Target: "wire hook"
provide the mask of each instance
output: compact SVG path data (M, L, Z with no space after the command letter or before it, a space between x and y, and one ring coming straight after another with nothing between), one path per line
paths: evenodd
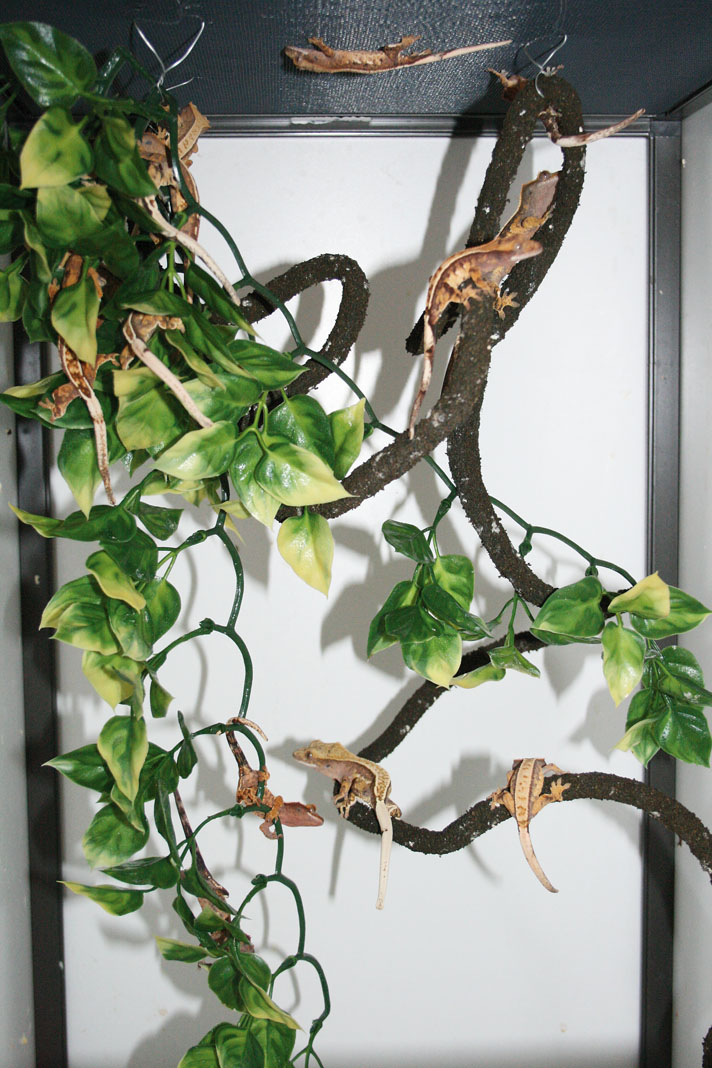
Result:
M522 51L524 52L531 64L538 68L538 72L535 78L535 88L538 94L543 97L541 90L538 83L541 77L551 77L560 67L551 67L550 63L553 58L564 46L567 42L568 38L568 34L562 31L559 41L551 50L542 63L532 57L528 49L533 42L528 40L527 44L522 46Z
M146 46L154 55L160 66L160 75L155 86L161 91L167 73L182 64L189 56L198 42L205 28L206 22L200 15L188 15L200 20L200 27L179 57L167 66L150 40L141 28L135 19L133 25ZM194 79L192 78L171 87L167 91L190 83Z

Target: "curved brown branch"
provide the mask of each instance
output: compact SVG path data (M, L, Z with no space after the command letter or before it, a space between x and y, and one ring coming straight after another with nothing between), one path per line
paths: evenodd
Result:
M379 763L394 751L438 698L450 691L429 681L425 681L405 702L392 721L377 738L362 750L358 755L374 762ZM460 675L490 664L488 651L503 646L504 638L469 651L463 656L459 671ZM545 643L532 635L528 630L515 636L514 643L520 653L535 651L545 647Z
M481 394L468 420L455 429L448 442L448 453L452 475L465 512L476 530L485 549L500 573L529 603L541 605L554 589L535 575L512 544L492 505L482 477L479 441L480 417L483 398ZM557 255L578 206L583 182L583 149L564 149L564 162L551 217L536 235L544 248L540 255L515 267L509 277L509 285L517 294L520 304L506 326L496 324L494 313L492 319L492 331L498 341L509 329L540 284ZM534 83L528 83L512 106L531 115L548 103L555 107L567 132L577 132L582 124L580 104L574 90L561 77L542 78L544 99L538 96ZM493 164L501 143L505 143L495 168L492 164L490 170L494 175L491 181L489 170L478 206L473 231L475 238L487 233L489 215L484 194L492 185L491 200L496 203L500 193L496 181L500 174L508 174L521 157L523 129L514 124L515 135L507 155L504 131L493 156Z
M342 297L333 327L320 353L338 366L343 362L356 341L365 320L369 297L368 279L356 261L345 255L323 254L296 265L267 283L267 287L279 301L284 302L325 281L336 280L342 283ZM329 368L309 359L305 371L287 391L290 395L307 393L331 373ZM250 323L256 323L272 314L276 306L261 294L253 293L243 299L241 310Z

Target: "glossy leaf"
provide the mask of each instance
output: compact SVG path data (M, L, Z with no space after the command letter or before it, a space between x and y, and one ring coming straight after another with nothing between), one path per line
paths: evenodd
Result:
M144 719L131 716L113 716L106 722L99 735L97 746L121 792L130 800L134 800L138 794L140 773L148 751L148 743L146 725Z
M612 698L617 706L633 691L642 678L644 662L645 642L633 631L613 623L608 623L604 628L602 636L603 658L603 670Z
M92 365L96 362L97 350L96 328L99 308L99 298L93 280L85 273L74 285L61 289L53 301L51 311L51 321L54 328L80 360Z
M105 219L111 207L111 200L105 187L94 184L76 188L65 185L40 189L37 198L37 224L42 237L50 246L58 248L75 247L77 239L92 237L105 231Z
M453 597L463 609L468 610L474 595L474 588L475 580L473 564L467 557L455 554L437 556L433 564L433 573L436 583Z
M670 610L670 600L669 587L660 579L659 574L655 572L641 580L628 590L616 596L610 601L609 610L612 613L632 612L644 618L658 619L667 616Z
M647 619L632 612L631 617L631 625L643 636L650 639L659 639L691 630L704 620L711 611L694 598L677 588L669 586L670 606L669 613L662 619Z
M220 475L227 471L234 458L239 434L237 426L227 421L221 421L208 428L202 428L185 434L154 461L157 469L171 476L186 480L202 479Z
M691 651L681 647L669 647L663 650L660 662L664 667L656 672L656 685L663 692L674 698L698 705L712 705L712 693L705 688L703 674L699 664Z
M280 505L280 501L272 494L266 491L255 479L255 469L264 456L264 450L256 433L249 430L242 434L238 442L234 458L229 470L230 478L241 503L247 512L270 529Z
M407 641L411 643L423 642L435 636L447 633L450 629L443 623L425 612L419 603L398 607L387 613L384 619L384 630L388 635L401 641Z
M120 648L110 627L105 604L100 601L95 602L83 601L68 606L56 624L54 638L81 649L109 655L120 652Z
M107 655L92 651L85 651L82 660L82 671L99 695L113 708L130 697L140 683L141 675L144 665L137 661L119 654Z
M406 665L423 677L442 687L449 687L460 665L462 653L462 641L458 633L452 632L433 637L424 642L414 643L403 642L401 646Z
M221 1068L214 1047L198 1045L190 1048L181 1059L177 1068Z
M102 537L100 541L102 547L131 579L136 583L143 583L152 579L156 571L158 559L158 552L156 544L150 536L134 526L131 537L125 540L117 541ZM148 601L149 593L148 589L141 589L144 596ZM119 509L113 509L118 514L128 514Z
M528 660L512 645L505 645L489 651L490 662L496 667L507 670L513 670L536 678L540 678L540 671L538 667Z
M645 767L660 748L653 734L655 723L666 713L667 703L662 695L648 689L643 689L634 695L629 705L626 723L626 732L614 748L631 752Z
M146 165L139 154L133 128L123 117L116 115L104 115L100 132L94 144L95 161L94 166L95 173L112 188L133 198L148 197L155 196L157 191L147 172Z
M146 585L143 591L146 601L146 610L150 619L152 635L154 642L164 635L173 625L179 616L181 605L180 595L175 587L166 579L157 579Z
M356 404L336 411L328 415L334 444L334 459L331 465L335 476L339 480L343 479L353 464L359 456L364 436L364 421L365 399L361 398Z
M113 375L114 391L118 399L118 412L116 420L116 429L125 447L129 450L143 449L151 447L164 448L173 443L183 430L194 424L182 410L176 398L165 390L157 377L147 368L141 366L125 371L115 371Z
M14 22L0 25L0 39L11 67L19 80L34 101L43 108L55 104L71 106L78 97L92 86L97 76L96 67L90 53L76 40L51 26L38 22Z
M166 340L181 354L188 366L202 383L211 389L223 389L224 385L213 368L193 347L183 333L178 330L167 330L164 335Z
M281 555L298 576L310 586L327 596L331 580L331 570L334 552L333 537L328 522L322 517L305 510L302 515L289 517L282 523L277 538L277 546Z
M394 586L380 611L376 615L370 624L367 645L367 656L370 657L376 653L397 643L397 638L389 634L386 629L386 617L397 608L413 605L418 595L418 590L414 583L408 580L403 580Z
M431 584L425 586L422 591L422 601L424 606L433 616L447 623L459 632L464 639L475 641L485 637L491 637L491 632L484 621L478 617L464 610L455 598L438 585Z
M80 512L73 513L64 520L60 520L49 517L35 515L10 505L11 509L21 521L31 526L44 537L61 537L79 541L95 541L100 538L109 539L115 543L126 543L135 531L135 524L131 516L121 509L102 505L93 507L88 518Z
M254 478L262 488L284 504L300 507L338 500L351 496L334 477L327 465L314 454L304 449L286 442L270 440L261 459L255 467Z
M0 271L0 322L14 322L22 316L27 288L27 283L20 273L26 261L26 256L23 255L12 263L5 269Z
M169 857L150 857L132 861L113 867L104 868L103 872L114 878L131 885L147 885L154 888L167 889L175 886L178 880L178 873L175 866Z
M82 839L82 845L85 857L90 866L104 868L113 866L127 860L142 848L148 840L148 826L142 831L138 831L115 805L107 804L96 813Z
M392 520L387 520L382 527L382 532L387 542L398 552L419 563L431 563L434 558L425 537L420 529L411 524Z
M161 684L156 677L152 677L149 692L149 700L151 715L155 718L161 718L165 717L173 697Z
M245 1009L250 1015L259 1019L267 1019L272 1020L292 1029L301 1030L300 1026L293 1017L278 1007L263 989L253 984L246 978L242 978L239 983L239 991L245 1005Z
M311 397L297 395L286 400L270 412L267 421L268 434L281 437L314 453L332 469L334 465L335 453L333 436L329 419L319 403Z
M226 420L236 423L252 404L257 402L262 392L260 384L251 379L219 371L215 374L217 388L210 386L199 378L186 381L184 384L187 391L201 411L209 418L215 421Z
M500 681L506 676L506 671L504 667L499 667L493 663L489 663L473 670L462 675L453 677L452 684L461 688L468 689L472 689L486 682L493 681Z
M665 714L656 720L652 728L652 734L661 749L678 759L691 763L709 767L712 748L712 738L707 720L700 706L683 700L673 699L667 703Z
M271 970L264 959L257 954L252 952L240 952L237 959L241 973L251 982L264 990L268 990L272 976Z
M605 621L600 602L603 592L601 584L597 578L589 576L576 583L556 590L545 602L538 614L531 628L533 634L549 644L567 644L596 636L601 630Z
M219 1068L263 1068L263 1059L261 1050L257 1042L248 1031L236 1027L228 1024L221 1024L214 1030L214 1039L218 1060Z
M49 766L54 768L77 785L102 793L106 793L111 789L112 777L106 764L98 750L96 744L91 743L70 752L57 756L46 762L45 766Z
M105 550L99 550L86 559L86 568L95 578L102 590L108 597L122 600L135 609L141 609L146 605L145 597L136 588L133 582Z
M81 126L74 123L65 108L55 106L50 108L38 119L28 135L20 154L21 189L62 187L90 172L93 164L92 152L81 133ZM42 226L38 207L38 225Z
M138 890L124 890L111 885L88 886L80 883L58 880L65 886L74 893L84 896L94 901L110 914L120 916L134 912L142 906L144 894Z
M260 383L264 389L278 389L286 387L304 372L304 366L297 364L288 356L255 341L239 339L230 343L229 348L230 353L237 366Z
M101 476L96 458L96 445L92 430L74 429L65 431L57 458L57 465L75 500L84 514L88 516L92 506L96 490L101 481Z
M163 958L170 961L177 961L185 963L197 963L205 959L208 954L206 950L199 946L182 942L174 939L161 937L156 936L156 942L159 950Z
M223 288L208 272L191 262L185 274L185 281L187 286L205 302L208 307L228 323L232 323L254 334L253 329L238 307Z
M208 975L208 985L221 1002L233 1010L242 1011L244 1006L239 990L239 976L230 960L224 957L216 961L211 965Z
M126 656L137 661L146 661L152 653L154 636L149 615L146 608L139 610L134 609L125 602L114 599L110 599L107 603L107 612L109 624L112 632L119 644L121 652Z
M296 1039L295 1030L271 1020L258 1019L253 1022L250 1029L250 1033L261 1046L264 1057L264 1068L286 1068L290 1063L290 1058Z
M141 501L136 508L136 515L152 536L162 541L168 539L177 529L183 510L179 508L173 509L151 505Z

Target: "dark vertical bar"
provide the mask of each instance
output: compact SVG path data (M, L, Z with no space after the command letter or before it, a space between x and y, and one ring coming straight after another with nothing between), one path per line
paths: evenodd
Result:
M649 336L648 514L647 572L658 571L666 582L676 585L678 570L680 344L681 130L680 121L652 120L649 139L650 287ZM641 1068L668 1068L672 1064L674 873L674 836L647 816L643 824L644 887L643 892L643 946ZM662 752L651 761L646 773L646 782L670 796L675 795L675 762Z
M22 645L26 743L26 756L35 1042L37 1068L67 1068L65 989L63 967L63 937L61 877L60 820L58 774L41 765L58 753L55 695L55 669L52 643L38 627L44 606L53 592L52 543L22 523L19 530ZM17 419L18 505L33 514L49 514L49 490L46 431L35 421ZM14 336L16 384L34 382L44 374L42 346L28 342L18 327Z

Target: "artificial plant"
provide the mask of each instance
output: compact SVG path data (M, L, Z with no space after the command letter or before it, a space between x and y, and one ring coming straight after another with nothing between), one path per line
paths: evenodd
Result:
M601 644L604 676L616 704L632 694L621 743L645 764L660 749L679 759L708 765L712 741L704 712L712 699L692 654L659 642L697 626L710 612L693 597L652 576L636 577L582 549L561 533L532 525L488 494L480 474L479 423L491 353L534 294L560 249L582 193L584 145L565 146L554 198L537 229L538 253L512 267L508 284L519 300L503 309L484 288L446 308L435 327L441 336L460 318L455 353L438 400L409 433L385 426L369 401L341 368L363 324L368 293L363 273L348 257L322 256L292 268L266 286L253 279L231 235L200 203L188 167L203 120L192 105L180 111L172 95L152 87L141 100L117 94L114 80L129 55L114 53L100 70L80 43L39 22L0 25L12 80L2 87L3 144L0 159L0 251L11 258L0 274L0 320L21 320L29 340L56 344L61 368L44 380L7 389L1 399L20 415L63 432L57 463L79 507L65 518L15 513L42 535L90 543L85 573L59 588L46 607L41 624L81 651L84 673L111 710L96 742L50 761L68 779L98 794L101 806L82 839L87 861L115 882L67 885L118 916L141 907L147 893L165 891L192 941L158 940L166 959L204 963L212 991L232 1013L185 1053L179 1068L202 1068L321 1063L312 1044L330 1008L326 978L305 945L302 897L284 870L280 812L308 821L308 807L284 808L265 795L266 761L256 727L248 718L252 671L247 643L237 628L244 587L241 559L227 527L243 519L278 525L278 550L300 577L323 593L328 590L334 545L328 521L352 509L424 460L443 480L443 500L427 529L389 520L382 531L390 546L413 562L413 578L401 581L375 610L368 637L369 654L399 643L406 664L425 679L394 720L360 755L378 762L393 751L428 708L452 686L471 688L504 679L508 670L539 674L526 652L572 642ZM148 718L172 715L173 699L161 683L160 669L172 651L198 635L226 634L242 658L244 685L234 717L197 729L176 712L176 744L165 750L149 740ZM552 75L521 85L497 141L466 245L472 248L494 240L512 181L538 119L546 112L562 137L581 134L579 99L564 79ZM238 907L213 876L197 842L202 826L216 819L237 819L259 810L276 836L275 872L258 876ZM168 578L176 558L210 537L222 542L236 583L227 620L206 619L192 632L173 637L182 599ZM597 773L567 776L566 800L585 797L619 801L647 811L686 841L706 871L712 874L712 836L683 806L636 781ZM237 801L193 828L178 789L197 767L195 737L224 737L239 766L244 789ZM495 618L486 622L473 611L474 567L465 556L439 553L437 526L452 506L461 506L512 593ZM300 926L296 950L273 972L254 951L243 917L245 905L275 879L291 889ZM461 848L508 816L483 800L439 832L395 820L394 840L410 849L441 854ZM344 292L336 322L322 350L309 350L284 302L316 283L339 278ZM295 1054L296 1021L272 997L278 974L303 962L318 970L325 1007ZM537 536L552 536L573 547L582 558L581 578L555 590L532 571L525 558ZM179 544L163 545L178 529L182 509L145 500L166 493L203 506L212 523ZM329 374L339 374L355 392L352 406L329 413L309 394ZM277 309L290 328L294 347L282 354L256 340L254 324ZM231 272L213 261L200 242L201 219L218 228L236 260ZM393 439L355 469L364 436L376 433ZM348 819L371 833L379 830L372 812L355 806ZM513 545L500 520L502 511L524 530L521 544ZM606 590L598 573L601 568L618 573L625 587ZM237 737L247 738L259 765L254 779ZM152 831L163 844L158 856L139 857ZM113 486L119 464L131 485L119 500ZM410 353L423 351L422 321L407 340ZM449 473L430 455L447 440ZM101 487L109 504L93 503Z

